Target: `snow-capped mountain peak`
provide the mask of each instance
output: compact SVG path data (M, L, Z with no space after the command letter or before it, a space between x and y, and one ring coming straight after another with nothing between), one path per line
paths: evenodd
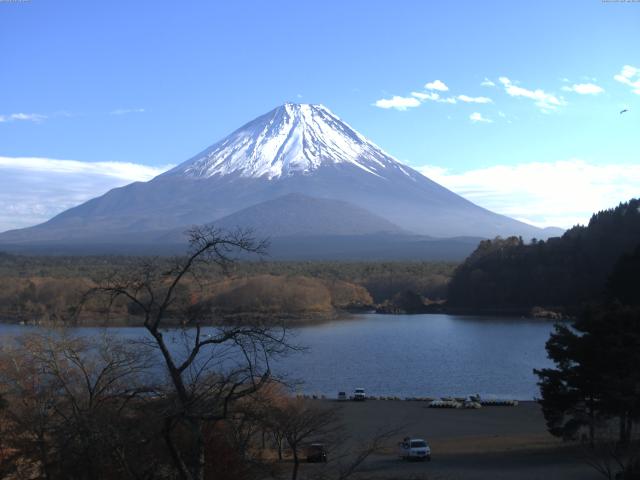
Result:
M323 105L286 103L246 124L209 148L177 167L169 173L199 178L220 175L238 174L243 177L263 177L269 179L302 174L309 174L321 167L339 164L348 164L359 168L370 174L384 177L385 169L392 168L410 176L409 170L344 122Z

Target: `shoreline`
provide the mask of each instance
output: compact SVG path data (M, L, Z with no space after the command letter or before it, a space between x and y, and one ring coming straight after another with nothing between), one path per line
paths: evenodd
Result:
M473 317L499 317L510 318L515 322L519 321L566 322L572 321L576 317L565 315L556 316L550 315L531 315L531 309L478 309L462 307L446 307L438 305L438 308L429 308L419 311L382 311L373 307L369 309L345 310L336 310L332 312L310 312L298 314L290 313L266 313L262 312L223 314L216 318L202 323L202 326L210 327L223 326L231 324L272 324L276 326L284 326L292 328L302 328L308 326L314 326L337 321L349 321L358 320L359 315L402 316L435 315L468 316ZM80 328L85 327L143 327L143 320L136 318L111 318L107 320L99 320L85 319L70 321L5 316L0 316L0 324L53 328L60 327ZM190 327L175 319L167 318L164 323L169 327ZM547 310L552 313L556 310Z
M204 327L213 327L234 324L238 325L255 323L260 324L273 324L273 326L285 326L296 328L307 325L315 325L340 320L352 320L356 315L349 312L337 310L329 313L310 312L301 314L286 313L282 314L265 313L261 312L246 313L223 314L200 324ZM48 328L63 327L75 328L112 327L144 327L141 317L116 317L97 320L89 318L67 321L59 319L55 320L6 316L0 316L0 324L17 325ZM195 325L184 324L176 318L167 317L163 322L167 328L190 327L195 329Z
M399 308L395 310L388 310L384 308L377 307L375 313L383 315L408 315L439 314L484 317L482 316L505 317L518 317L524 320L541 320L570 321L575 319L577 308L551 307L488 307L484 308L480 307L472 307L452 306L445 303L433 303L424 306L424 308L412 310L404 310Z

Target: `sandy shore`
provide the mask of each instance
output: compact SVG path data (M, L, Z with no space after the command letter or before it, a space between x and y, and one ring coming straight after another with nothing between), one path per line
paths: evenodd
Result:
M599 478L598 474L581 460L581 449L569 447L547 433L539 405L534 402L521 402L517 407L484 407L478 410L450 409L430 409L425 402L399 401L370 401L364 402L343 402L325 401L339 410L352 449L383 431L398 429L398 434L386 442L384 452L369 457L359 478L418 479L497 479L589 480ZM425 438L432 448L433 461L429 462L406 462L399 459L396 453L396 444L404 435ZM309 474L319 467L308 465Z

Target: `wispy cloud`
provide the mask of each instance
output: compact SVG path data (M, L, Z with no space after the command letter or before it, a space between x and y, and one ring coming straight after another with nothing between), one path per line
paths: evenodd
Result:
M577 93L583 95L594 95L599 94L604 92L604 89L598 85L591 83L585 83L581 84L574 84L570 86L563 86L561 90L565 91Z
M486 77L485 78L480 84L481 86L488 87L494 87L496 86L495 82L494 82Z
M494 102L491 98L482 96L474 97L462 94L457 96L452 96L442 97L440 92L448 91L450 89L440 79L426 84L425 87L428 91L412 91L408 97L397 96L387 99L380 99L373 104L378 107L387 109L392 108L399 110L405 110L416 107L425 102L432 102L454 104L458 102L484 104Z
M436 81L426 83L424 87L428 90L447 91L449 90L448 86L443 82L440 80L434 80Z
M629 65L624 65L620 73L614 76L615 80L631 87L633 93L640 95L640 68Z
M640 161L628 164L597 165L578 159L550 162L536 162L511 165L499 165L456 173L438 166L425 166L418 169L426 176L486 208L538 226L557 226L567 228L579 223L585 224L593 213L616 205L620 202L636 197L640 191Z
M133 163L117 162L86 162L33 157L0 157L0 231L16 228L20 228L40 223L65 210L104 193L113 188L119 187L135 181L147 181L171 167L155 167Z
M432 101L441 103L445 103L454 104L457 102L455 97L441 97L439 93L433 92L411 92L411 95L417 98L422 101Z
M459 100L466 103L473 103L484 104L491 103L493 102L491 98L486 97L482 96L476 97L471 97L467 95L458 95L457 98Z
M432 92L411 92L411 95L417 98L422 101L428 101L426 100L436 101L440 100L440 96L438 93Z
M566 101L562 98L546 92L541 89L530 90L516 85L507 77L500 77L499 80L504 87L507 94L513 97L522 97L530 99L534 101L535 105L545 112L552 110L556 110L558 107L566 105Z
M15 121L28 121L32 122L39 123L47 119L46 115L34 113L11 113L13 114L0 115L0 123L10 122Z
M144 113L146 109L142 108L132 108L128 109L117 109L110 112L108 113L111 115L123 115L133 113Z
M481 113L477 112L473 112L469 117L470 120L474 123L480 122L489 123L494 123L491 119L483 117Z
M77 113L72 113L62 110L47 114L33 113L22 113L0 114L0 123L7 123L17 121L25 121L29 122L40 123L48 119L51 119L59 117L65 117L67 118L82 115ZM106 112L110 115L117 115L115 116L137 113L143 113L147 110L143 108L121 108Z
M160 167L156 167L126 162L86 162L71 160L63 160L38 157L8 157L0 156L0 169L12 169L33 172L38 171L43 172L71 174L78 173L118 178L133 181L145 181L150 179L165 171L170 166Z
M394 109L402 111L406 110L409 108L417 107L420 105L420 101L414 97L408 97L394 96L388 99L382 99L378 100L373 104L377 107L385 109Z

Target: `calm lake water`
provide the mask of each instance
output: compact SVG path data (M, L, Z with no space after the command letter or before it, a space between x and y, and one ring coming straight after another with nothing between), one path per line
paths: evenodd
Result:
M543 347L554 325L549 322L515 318L442 315L387 315L363 314L349 320L338 321L296 329L293 338L295 343L308 347L308 351L280 359L274 367L274 372L305 381L297 390L302 393L321 394L333 397L340 391L352 392L357 387L364 387L370 395L400 396L454 396L478 393L485 396L516 398L521 400L532 399L539 395L532 369L551 365ZM109 328L110 333L133 339L145 334L142 328ZM33 328L14 325L0 325L0 335L6 337L23 333ZM99 328L78 328L79 333L91 335L104 330Z

